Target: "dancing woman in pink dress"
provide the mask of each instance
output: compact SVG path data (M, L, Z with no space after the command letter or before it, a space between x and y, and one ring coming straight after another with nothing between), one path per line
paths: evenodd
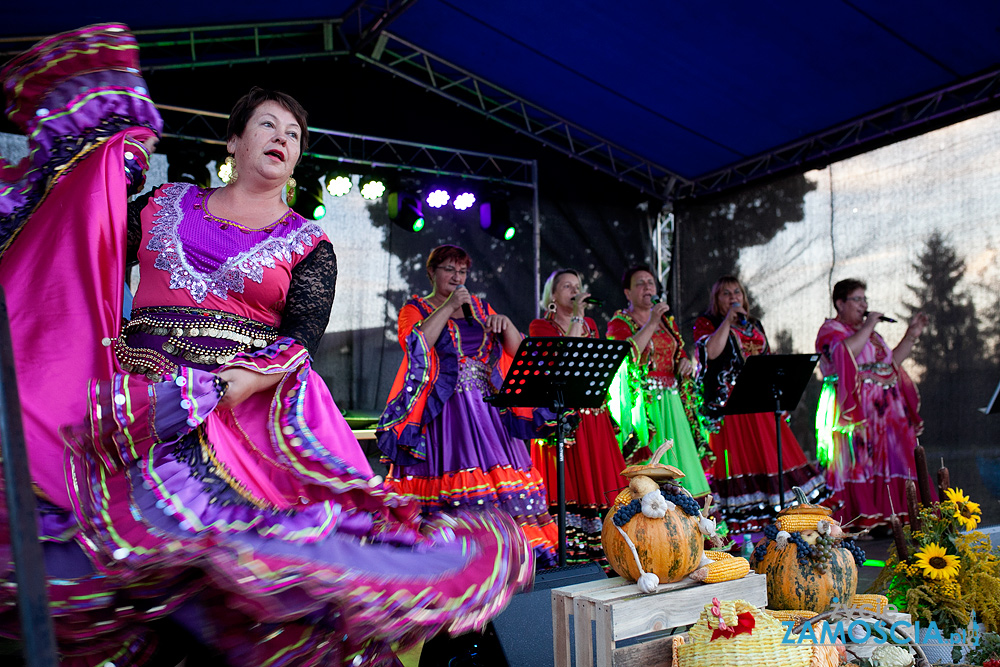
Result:
M323 230L288 208L281 196L308 140L305 112L290 96L254 88L232 109L227 140L237 175L222 190L170 183L155 190L143 206L128 206L127 196L140 190L161 121L140 75L136 40L122 24L87 27L48 38L6 65L2 73L8 117L28 135L31 152L19 166L0 164L0 282L6 293L31 480L38 499L38 518L56 635L63 664L131 666L155 660L158 620L173 618L230 665L297 666L394 663L393 647L405 648L444 629L459 632L484 626L531 577L533 559L523 534L508 516L488 511L421 518L416 508L377 484L353 434L312 365L312 353L325 329L336 284L336 256ZM0 621L0 635L18 636L8 530L0 530L0 601L9 612ZM128 261L139 261L141 277L130 322L122 323L123 288Z

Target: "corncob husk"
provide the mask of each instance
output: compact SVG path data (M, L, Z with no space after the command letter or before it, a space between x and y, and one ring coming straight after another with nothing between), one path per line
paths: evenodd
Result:
M816 512L808 514L793 514L778 517L777 522L779 530L790 532L817 530L819 520L829 520L829 509L826 513Z
M765 609L766 613L780 621L789 621L796 623L802 620L807 620L817 615L817 612L810 610L783 610Z
M731 557L715 560L706 567L708 571L704 579L704 583L718 583L726 581L731 581L743 578L750 572L750 566L748 560L742 557Z
M888 604L888 597L876 594L857 594L852 597L848 603L848 607L862 609L879 614L884 612Z

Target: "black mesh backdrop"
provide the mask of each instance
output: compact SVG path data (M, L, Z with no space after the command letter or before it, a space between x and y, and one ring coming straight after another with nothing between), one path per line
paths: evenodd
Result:
M1000 455L997 451L1000 417L980 414L1000 379L1000 263L1000 115L992 113L814 171L714 199L678 206L680 297L685 333L689 337L694 317L707 306L708 290L718 275L736 272L746 283L755 315L761 317L773 346L783 352L813 352L816 334L824 318L834 315L829 296L833 283L850 276L867 281L870 308L900 320L897 324L880 324L878 330L892 346L903 337L910 314L921 308L932 321L905 366L919 386L926 429L922 437L933 476L943 457L953 484L972 494L984 509L984 523L1000 523ZM815 456L814 411L821 383L814 381L793 417L793 429L808 455Z
M500 193L509 196L510 216L519 231L509 242L495 239L479 229L478 205L463 213L450 207L434 210L424 204L425 228L416 234L390 223L384 200L364 204L355 190L341 200L327 200L330 209L322 223L337 250L340 267L337 296L328 333L324 337L315 363L343 410L380 413L403 355L396 337L396 313L411 294L427 295L430 288L424 266L430 250L443 243L457 244L471 254L473 264L467 284L472 292L487 299L497 312L508 315L524 335L535 314L534 257L532 231L532 190L509 185ZM648 206L623 198L598 194L585 199L576 198L578 191L588 192L586 187L554 181L547 191L543 184L540 201L542 281L554 267L570 266L583 272L595 297L605 304L589 311L604 332L607 320L625 302L618 281L627 264L648 260ZM404 188L426 192L439 182L430 177L411 177L404 180ZM467 187L481 195L492 188L469 183Z

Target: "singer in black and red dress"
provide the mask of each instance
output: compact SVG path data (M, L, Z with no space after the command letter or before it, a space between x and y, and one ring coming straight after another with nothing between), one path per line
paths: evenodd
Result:
M502 384L504 365L515 354L522 337L508 317L495 312L487 302L470 293L465 285L472 258L459 246L443 245L432 250L425 265L433 289L427 297L412 296L398 313L398 337L405 354L375 434L385 459L393 463L386 484L390 489L416 501L425 513L458 508L483 509L496 506L512 515L533 546L537 565L544 567L556 564L557 527L547 509L546 489L541 475L534 467L524 439L534 436L536 422L554 428L552 411L499 409L483 400Z
M716 457L712 472L712 488L730 533L736 534L761 530L774 514L778 501L778 468L774 417L772 413L721 415L732 391L736 377L750 355L771 354L762 323L750 315L750 303L745 289L736 276L723 276L716 281L711 290L708 308L695 322L694 334L699 365L697 380L702 392L702 411L711 434L710 445ZM793 503L792 486L803 488L811 502L818 502L830 495L821 473L808 461L786 421L780 423L782 439L783 507Z
M598 409L579 409L579 423L565 441L565 494L567 510L567 560L571 563L594 561L606 564L601 544L602 518L610 505L608 493L613 501L615 491L629 483L620 473L626 468L606 403ZM558 336L600 338L597 325L592 318L583 316L590 294L584 291L579 273L571 269L558 269L549 276L543 290L542 302L546 316L532 321L529 328L530 336ZM556 475L557 450L555 438L533 440L531 454L534 464L544 475L549 496L549 507L555 507L557 498Z

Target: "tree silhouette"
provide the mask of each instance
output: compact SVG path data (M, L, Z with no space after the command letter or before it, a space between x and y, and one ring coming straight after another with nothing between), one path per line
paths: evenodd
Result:
M801 173L793 176L719 197L679 203L675 212L680 245L679 259L681 290L679 302L683 334L690 341L693 321L705 308L711 286L720 275L737 274L740 249L767 243L790 222L798 222L804 219L804 196L817 187ZM753 315L762 319L762 312L753 298L754 285L745 285L754 308Z
M907 286L914 297L905 303L911 317L921 310L928 315L929 322L920 340L914 346L910 357L924 370L920 386L923 416L926 425L925 438L933 445L942 446L962 438L974 437L974 407L978 407L978 395L982 394L985 377L982 356L983 346L974 304L968 292L959 285L965 274L965 264L940 231L934 231L927 239L913 266L920 282Z
M982 348L975 308L970 295L958 286L965 273L965 264L939 231L934 231L925 242L924 248L913 265L918 275L919 285L906 285L913 294L913 302L904 302L911 317L920 310L927 314L929 322L922 338L911 354L913 360L931 374L949 376L956 374L961 369L968 369L972 367Z

